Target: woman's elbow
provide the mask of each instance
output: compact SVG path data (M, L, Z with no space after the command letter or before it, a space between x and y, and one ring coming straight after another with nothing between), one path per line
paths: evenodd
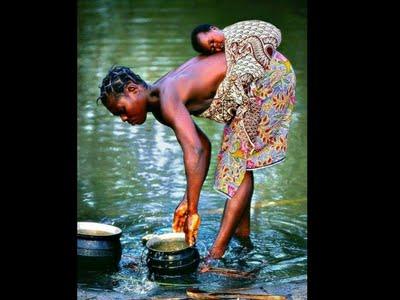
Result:
M212 145L209 139L207 139L205 145L204 144L205 149L207 152L211 152L212 146Z
M193 148L193 152L196 156L200 157L206 154L206 150L203 146L203 145L199 146L194 146Z

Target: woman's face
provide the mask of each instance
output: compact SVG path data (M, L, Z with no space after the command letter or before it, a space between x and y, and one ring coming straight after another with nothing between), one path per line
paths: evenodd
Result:
M198 34L198 38L200 46L204 49L210 54L223 51L225 38L223 33L219 28L212 26L208 32L202 32Z
M142 85L138 85L133 83L129 83L124 89L124 93L117 98L113 96L109 96L107 103L107 109L114 115L120 117L123 122L127 122L132 125L138 125L144 123L146 119L147 115L147 104L145 94L145 89Z

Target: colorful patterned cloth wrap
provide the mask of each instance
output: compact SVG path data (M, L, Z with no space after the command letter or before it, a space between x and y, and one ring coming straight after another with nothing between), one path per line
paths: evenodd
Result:
M256 107L252 110L258 112L258 125L256 128L256 134L252 142L246 135L241 116L235 115L230 122L226 124L224 128L221 148L217 160L217 165L214 188L218 191L223 193L231 197L236 193L244 177L246 170L253 170L266 167L271 166L284 160L286 156L288 131L295 102L295 95L296 79L294 71L288 59L275 50L270 60L268 70L266 70L263 77L252 82L247 93L250 104Z
M212 103L208 109L199 115L222 123L229 123L234 116L240 116L242 120L242 126L246 136L253 144L254 140L257 135L257 126L260 121L259 116L258 106L251 104L248 93L250 84L256 80L262 78L267 70L269 69L270 61L274 52L281 42L281 31L273 25L264 21L256 20L248 20L235 23L223 29L225 40L225 54L227 66L227 71L225 77L218 87Z
M295 100L295 90L296 80L294 71L289 61L276 50L282 40L280 30L270 23L258 20L250 20L235 23L223 29L225 40L225 54L227 65L226 76L220 84L210 107L198 116L225 123L221 148L217 161L217 168L215 176L215 189L231 197L235 194L243 179L246 170L252 170L273 165L285 159L287 148L287 138L291 116Z

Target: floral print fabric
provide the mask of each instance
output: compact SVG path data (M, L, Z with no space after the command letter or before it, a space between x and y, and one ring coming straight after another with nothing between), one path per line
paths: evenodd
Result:
M259 122L259 112L256 106L252 105L249 99L248 90L250 83L263 77L265 70L269 69L270 60L274 52L281 42L281 33L279 29L272 24L264 21L256 20L249 20L235 23L223 29L225 40L225 54L227 66L226 76L220 84L212 102L208 109L201 113L199 116L207 118L223 123L229 123L235 115L243 119L242 127L246 132L246 138L253 142L256 135L256 127Z
M285 160L287 149L287 138L293 109L295 102L295 93L296 79L294 71L288 59L277 51L275 51L270 62L270 68L266 70L263 77L252 82L248 91L248 98L251 103L259 114L258 119L258 126L256 126L256 136L251 140L247 137L243 136L246 132L243 127L242 118L235 116L224 128L221 148L217 160L217 167L215 175L215 189L231 197L235 194L243 179L246 170L254 170L272 165Z

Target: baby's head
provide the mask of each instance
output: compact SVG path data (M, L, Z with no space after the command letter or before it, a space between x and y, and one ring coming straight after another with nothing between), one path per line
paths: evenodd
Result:
M223 32L218 27L208 24L202 24L194 28L191 34L191 39L192 45L194 50L202 54L206 54L207 55L223 51L224 47L225 38Z

